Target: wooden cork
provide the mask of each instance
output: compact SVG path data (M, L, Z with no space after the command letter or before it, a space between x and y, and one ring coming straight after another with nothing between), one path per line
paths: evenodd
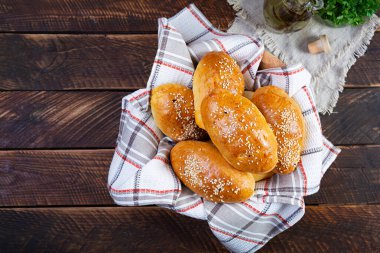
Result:
M329 53L331 50L327 35L321 35L318 40L312 42L308 44L309 53L314 54L323 53L321 52Z

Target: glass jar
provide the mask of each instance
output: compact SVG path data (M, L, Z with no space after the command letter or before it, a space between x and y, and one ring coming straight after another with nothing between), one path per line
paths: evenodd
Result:
M298 31L305 27L308 23L313 15L314 11L321 9L323 6L323 0L264 0L264 15L266 23L274 32L285 33Z

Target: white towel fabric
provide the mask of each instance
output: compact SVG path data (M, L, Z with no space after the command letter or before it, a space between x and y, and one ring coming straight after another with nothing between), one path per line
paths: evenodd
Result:
M228 0L235 10L239 10L238 15L228 32L235 33L245 33L250 34L254 33L261 38L268 50L288 64L298 63L302 63L313 76L310 86L316 99L316 103L318 111L324 113L332 111L338 101L339 93L343 91L346 76L348 71L356 61L356 59L364 54L370 41L374 34L376 29L380 24L380 19L374 14L367 23L356 27L350 26L346 26L338 28L329 27L316 18L313 17L310 23L302 30L294 33L284 34L274 33L267 29L263 14L263 4L264 0ZM308 53L307 44L313 41L323 34L327 34L332 50L330 54L324 54L312 55Z
M116 204L128 206L157 205L171 209L177 212L194 218L206 220L216 237L230 250L236 252L253 252L259 249L273 237L293 225L303 216L305 209L303 197L317 192L323 175L340 151L322 136L320 122L313 96L309 88L311 76L300 64L287 67L257 71L264 49L262 42L257 38L241 34L227 34L215 29L211 24L194 5L190 5L170 19L159 18L158 49L146 89L139 90L123 98L119 135L115 152L109 172L108 185L109 191ZM163 134L156 126L149 107L150 90L156 86L170 82L192 87L192 78L195 63L206 53L212 51L225 51L237 61L244 75L247 92L264 85L275 85L283 89L298 102L302 110L306 125L306 140L301 160L296 171L288 175L275 175L271 178L256 183L255 193L247 202L232 204L219 204L210 202L200 197L183 186L172 170L169 160L169 153L175 143Z

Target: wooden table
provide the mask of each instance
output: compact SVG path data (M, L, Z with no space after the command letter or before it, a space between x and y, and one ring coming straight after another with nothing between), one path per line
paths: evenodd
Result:
M118 131L121 98L128 93L145 86L157 47L156 18L163 16L170 17L192 1L185 0L159 1L51 0L0 0L0 238L0 251L57 252L222 252L226 251L209 230L206 222L188 218L158 207L118 207L114 205L106 189L106 179ZM366 54L350 70L345 89L333 114L322 118L324 134L344 150L322 180L321 190L316 194L306 198L306 214L300 222L272 240L263 248L262 252L367 252L380 251L380 80L380 33L377 32ZM196 4L215 26L226 29L234 17L234 11L223 1L205 1L195 0Z

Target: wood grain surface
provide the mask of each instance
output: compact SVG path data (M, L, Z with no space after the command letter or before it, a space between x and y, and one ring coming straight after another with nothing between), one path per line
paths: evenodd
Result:
M161 17L170 17L191 3L195 3L198 8L211 20L215 26L223 29L227 28L229 23L233 20L234 14L232 8L226 1L210 0L206 1L198 0L171 0L163 1L147 0L139 1L131 0L115 1L93 0L35 0L31 1L27 0L3 0L0 6L0 32L28 32L43 33L50 32L57 33L61 32L80 33L156 33L157 29L157 19Z
M113 149L103 150L95 149L97 150L29 150L7 151L0 151L0 206L59 206L100 205L113 205L113 202L108 193L107 186L107 180L108 170L112 159Z
M319 192L305 198L305 203L310 204L380 204L380 182L379 178L380 164L380 145L375 146L341 146L342 151L334 162L329 170L325 174L322 179Z
M212 234L205 221L196 220L176 214L169 210L156 207L125 208L117 207L91 207L87 208L26 208L0 209L1 218L0 223L0 246L3 252L45 252L54 251L58 248L62 252L155 252L164 250L166 252L226 252L224 248ZM314 206L306 208L306 213L302 220L286 232L279 235L263 248L261 252L375 252L380 250L378 233L380 226L378 219L380 208L375 204L365 206Z
M0 34L0 89L5 90L56 90L79 89L132 89L145 87L148 79L156 51L157 35L70 35Z
M0 140L0 149L51 148L110 148L114 147L118 131L121 108L121 98L129 93L125 92L69 91L40 92L32 91L21 91L19 92L0 92L0 113L1 117L0 132L2 136ZM367 88L365 89L347 89L342 93L334 114L322 117L323 132L335 145L362 144L380 144L380 120L378 116L380 112L380 88Z
M350 252L354 253L361 252L380 252L380 239L378 235L380 228L380 224L377 219L380 213L380 206L376 205L364 205L362 206L314 206L306 207L306 213L300 221L287 231L280 234L263 247L262 252L313 252L317 253L324 252Z
M0 141L0 148L51 148L74 147L114 147L118 131L121 108L121 98L129 93L123 92L2 92L0 95L0 113L1 117L0 132L2 135Z
M336 145L374 144L380 144L380 88L369 88L367 89L347 89L341 94L337 105L334 109L333 114L321 116L323 134Z
M225 252L224 248L214 236L205 221L197 220L177 214L169 210L153 207L130 208L116 207L100 208L96 207L88 208L54 208L0 209L0 248L6 252L56 252L57 248L61 252L157 252L161 251L168 252Z
M157 48L157 35L99 35L15 34L0 34L0 90L70 90L93 89L125 89L129 90L133 89L144 88L148 79ZM350 71L346 81L346 87L380 86L380 33L377 33L368 49L368 53L357 61Z
M106 185L109 166L112 159L113 149L101 150L32 150L0 151L0 206L72 206L95 205L114 205L108 193ZM324 204L380 204L380 183L378 179L378 172L380 168L380 146L355 146L351 147L342 147L342 152L323 178L320 190L317 194L311 195L305 199L307 205Z
M369 85L375 87L380 87L380 26L379 29L375 34L371 41L371 43L368 47L365 55L358 59L349 71L346 78L346 87L360 87Z

